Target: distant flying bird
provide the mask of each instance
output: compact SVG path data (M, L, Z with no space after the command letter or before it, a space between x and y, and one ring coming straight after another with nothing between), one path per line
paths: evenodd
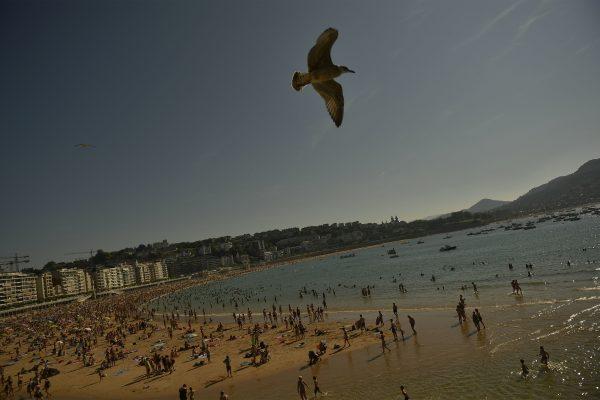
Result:
M310 51L307 59L308 69L308 73L295 72L292 81L292 86L295 90L300 91L304 85L312 84L313 87L325 101L326 107L332 119L337 127L341 126L344 110L344 100L342 86L333 79L344 73L355 73L345 66L338 66L333 64L331 58L331 49L338 36L338 31L333 28L328 28L319 36L315 44Z
M78 144L76 144L75 147L80 148L94 148L95 146L90 144L80 143Z

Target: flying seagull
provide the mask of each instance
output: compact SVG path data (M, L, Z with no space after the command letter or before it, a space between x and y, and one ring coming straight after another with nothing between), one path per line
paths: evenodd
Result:
M75 147L80 148L91 148L95 147L94 145L82 143L78 143L80 144L76 144Z
M299 92L305 85L312 84L313 87L325 101L326 107L332 119L338 128L341 124L343 119L344 107L344 102L342 86L333 79L344 73L355 73L345 66L338 66L333 64L331 58L331 49L338 36L338 31L333 28L328 28L319 36L315 44L309 52L307 57L308 73L295 72L292 79L292 87Z

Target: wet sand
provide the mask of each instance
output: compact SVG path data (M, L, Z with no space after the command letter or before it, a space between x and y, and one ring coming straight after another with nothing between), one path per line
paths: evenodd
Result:
M586 390L592 397L599 394L593 382L600 383L598 370L591 357L587 365L573 362L581 352L595 351L590 357L598 354L597 342L600 319L600 304L597 296L575 302L509 306L501 308L481 309L487 328L478 333L472 322L459 325L451 310L411 312L417 322L418 335L411 335L404 310L400 310L400 321L408 339L393 343L388 320L384 328L391 352L382 355L379 339L374 332L363 333L352 339L352 347L336 352L332 351L333 343L343 343L340 327L350 323L358 316L350 312L329 314L326 322L308 325L309 332L303 341L305 345L299 348L291 333L279 328L271 330L260 336L270 347L271 361L259 367L240 367L241 361L247 361L240 352L249 347L249 336L229 323L222 339L211 349L212 363L196 368L189 357L191 351L180 352L174 373L145 377L145 370L132 359L137 355L148 354L152 344L161 338L166 341L165 349L184 344L179 330L171 341L165 330L157 331L151 339L139 340L135 335L128 337L126 349L133 351L106 371L106 378L100 383L94 367L83 367L77 362L65 365L72 357L48 357L62 372L52 379L52 392L57 399L93 399L162 399L175 398L178 388L184 383L194 388L197 398L217 398L222 389L234 398L255 399L295 398L295 380L302 374L311 388L311 375L318 375L321 387L331 398L396 398L401 384L405 385L413 397L433 399L458 398L464 399L495 398L546 398L548 388L569 398ZM325 337L329 345L328 353L314 366L307 366L307 352ZM551 355L550 368L541 367L537 359L537 349L542 342ZM233 360L234 378L227 379L222 361L228 353ZM523 357L531 370L530 378L521 379L518 359ZM30 354L18 363L5 369L12 374L23 365L32 365ZM375 313L365 313L368 325L374 327ZM327 336L313 336L314 327L328 331ZM572 378L571 370L581 368L579 381ZM102 343L96 350L98 359L102 357ZM237 340L225 340L230 335L237 335ZM384 317L389 318L393 314L384 311ZM278 339L282 335L287 335L283 343ZM209 326L216 329L216 321ZM192 328L201 326L197 321Z

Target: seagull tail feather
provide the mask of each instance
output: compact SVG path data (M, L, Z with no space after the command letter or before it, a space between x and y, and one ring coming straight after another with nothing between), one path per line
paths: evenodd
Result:
M300 72L295 72L292 79L292 86L296 91L300 91L303 87L304 86L310 83L309 74L304 74Z

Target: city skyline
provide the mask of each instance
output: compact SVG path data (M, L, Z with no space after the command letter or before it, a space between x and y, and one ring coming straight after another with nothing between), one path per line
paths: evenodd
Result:
M520 1L461 1L450 4L432 1L384 2L375 8L358 2L320 3L321 13L313 16L310 6L292 13L279 2L231 5L187 2L178 10L159 3L110 2L89 4L77 2L39 3L4 2L0 7L2 53L11 55L2 69L0 102L7 117L0 120L3 141L0 174L3 184L0 255L30 254L34 267L66 258L65 253L101 248L111 250L167 239L174 242L336 222L378 222L394 214L404 221L466 208L484 197L508 201L557 176L568 174L589 159L597 158L600 93L600 47L599 4L592 1ZM357 70L352 80L342 78L347 102L342 128L333 127L316 92L307 87L299 97L290 86L292 72L306 64L305 55L324 28L337 27L341 38L333 49L334 60Z

